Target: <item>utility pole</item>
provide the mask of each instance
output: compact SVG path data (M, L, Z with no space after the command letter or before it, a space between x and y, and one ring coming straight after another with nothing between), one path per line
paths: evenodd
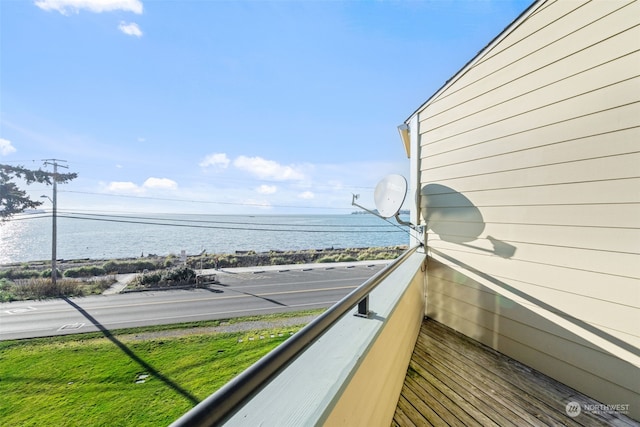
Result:
M57 284L57 267L56 263L57 255L57 193L58 167L67 168L69 166L61 165L57 162L66 162L65 160L53 159L44 159L44 165L53 165L53 183L52 214L52 251L51 266L52 270L51 275L52 283L55 287Z

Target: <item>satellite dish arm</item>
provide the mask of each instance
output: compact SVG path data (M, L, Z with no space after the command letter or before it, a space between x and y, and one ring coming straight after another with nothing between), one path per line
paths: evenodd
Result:
M365 208L365 207L360 205L355 202L359 197L359 194L352 194L352 205L362 209L367 212L382 219L386 219L378 213L369 209Z
M414 225L410 222L405 221L400 218L400 214L399 212L394 215L397 222L402 225L407 226L421 234L423 230L423 226L418 226ZM376 212L362 206L355 202L360 196L356 194L352 194L352 205L362 209L367 212L371 214L384 220L388 219Z
M395 216L396 221L400 224L406 226L408 226L413 229L416 230L416 226L415 226L410 222L405 221L400 218L400 213L397 213Z

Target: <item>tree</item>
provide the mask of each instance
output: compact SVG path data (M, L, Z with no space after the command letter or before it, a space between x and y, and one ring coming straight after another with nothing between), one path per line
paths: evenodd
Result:
M54 173L46 171L40 169L34 170L27 169L21 166L12 166L4 164L0 164L0 221L4 221L10 218L14 215L22 212L28 209L33 209L39 207L43 202L37 200L33 200L27 195L25 191L20 189L14 180L19 179L23 180L28 185L34 183L43 183L49 185L53 184L54 180L58 183L65 183L77 178L77 173Z

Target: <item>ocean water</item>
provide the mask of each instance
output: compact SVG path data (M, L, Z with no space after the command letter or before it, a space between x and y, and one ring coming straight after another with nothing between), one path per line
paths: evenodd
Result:
M319 215L242 216L214 215L133 215L125 216L90 214L71 214L59 213L57 221L57 259L92 259L137 257L152 254L163 255L174 254L179 255L183 250L189 255L197 254L205 250L209 253L228 253L251 250L258 252L273 250L290 250L387 246L409 244L408 228L399 226L394 220L386 221L369 214ZM52 219L50 214L22 215L4 223L0 223L0 264L51 259L52 241Z

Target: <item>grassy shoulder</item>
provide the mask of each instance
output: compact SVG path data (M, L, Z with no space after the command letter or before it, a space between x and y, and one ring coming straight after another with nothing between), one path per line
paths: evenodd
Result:
M304 325L281 327L277 326L281 319L320 314L321 310L231 319L226 321L204 322L139 329L118 330L108 334L97 333L27 340L0 341L0 392L3 397L0 401L0 425L25 426L57 425L80 426L108 426L115 425L148 426L167 425L212 393L289 337ZM262 329L228 333L205 333L207 325L259 321L272 325ZM139 339L141 332L155 332L153 339ZM184 334L164 334L160 332L181 329L189 332Z

